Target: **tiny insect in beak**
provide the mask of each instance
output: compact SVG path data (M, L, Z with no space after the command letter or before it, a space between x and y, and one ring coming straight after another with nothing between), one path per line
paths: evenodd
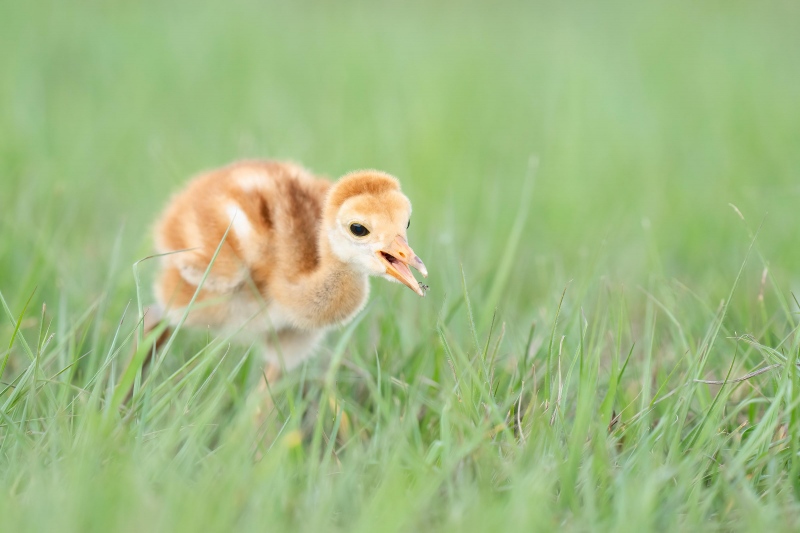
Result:
M421 290L425 293L429 290L429 286L421 282L419 282L419 286Z
M423 285L418 282L410 271L409 266L416 268L423 276L427 277L428 273L423 262L414 252L402 236L398 235L384 250L379 250L377 254L386 267L386 274L396 279L411 289L420 296L424 296L424 292Z

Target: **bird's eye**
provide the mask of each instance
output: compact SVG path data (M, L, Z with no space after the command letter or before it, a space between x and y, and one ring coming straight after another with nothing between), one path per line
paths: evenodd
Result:
M358 237L364 237L370 233L368 229L362 225L357 223L352 223L350 226L350 230L352 234Z
M410 218L407 224L407 229L410 228Z

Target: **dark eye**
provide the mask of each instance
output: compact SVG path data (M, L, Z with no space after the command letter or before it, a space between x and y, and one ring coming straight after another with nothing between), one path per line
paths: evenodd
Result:
M407 230L410 226L410 218L407 224Z
M357 223L350 224L350 230L352 234L358 237L364 237L370 233L368 229L362 225Z

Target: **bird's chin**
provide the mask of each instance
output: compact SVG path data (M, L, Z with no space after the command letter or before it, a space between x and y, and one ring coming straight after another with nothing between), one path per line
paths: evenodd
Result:
M380 261L375 261L370 263L363 266L363 270L366 275L373 277L380 277L394 281L398 281L389 276L385 267Z

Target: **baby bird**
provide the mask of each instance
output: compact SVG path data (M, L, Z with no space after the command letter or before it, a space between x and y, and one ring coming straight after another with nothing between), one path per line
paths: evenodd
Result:
M179 322L199 286L218 247L219 251L184 324L223 332L238 331L261 337L267 349L265 355L269 380L277 378L279 368L291 369L310 357L327 330L347 323L365 306L369 291L368 276L379 276L404 284L422 297L425 293L408 267L412 266L427 278L427 268L406 242L412 206L395 177L376 170L354 171L333 183L315 176L297 164L272 161L243 161L199 175L171 200L157 224L155 240L163 264L155 286L159 317L174 326Z

